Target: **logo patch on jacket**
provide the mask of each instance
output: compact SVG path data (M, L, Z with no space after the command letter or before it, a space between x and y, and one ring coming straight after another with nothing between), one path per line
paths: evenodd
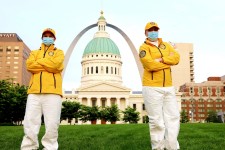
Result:
M166 46L164 44L160 44L159 47L161 49L166 49Z
M139 54L140 59L141 58L145 57L146 53L146 51L145 50L141 50Z
M55 52L52 51L48 52L49 57L50 56L53 56L55 54L53 53Z

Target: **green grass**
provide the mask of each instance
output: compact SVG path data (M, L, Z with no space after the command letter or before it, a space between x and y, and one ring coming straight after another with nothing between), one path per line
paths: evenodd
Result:
M59 131L59 150L150 150L150 144L148 124L116 124L114 125L80 125L64 126L60 126ZM221 150L225 149L225 124L181 124L180 134L178 139L180 144L181 150ZM23 126L0 126L0 150L19 150L23 135ZM40 140L44 133L44 127L42 125L39 136ZM40 142L40 148L43 148Z

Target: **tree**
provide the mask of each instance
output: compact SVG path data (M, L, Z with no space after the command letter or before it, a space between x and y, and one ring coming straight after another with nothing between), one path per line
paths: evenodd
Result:
M13 83L6 80L0 80L0 123L2 124L6 123L7 124L14 124L21 125L25 114L25 110L27 97L27 86L17 84L13 84Z
M101 119L101 123L104 124L106 124L106 121L109 120L109 113L108 108L107 110L105 106L104 109L102 106L99 111L99 118Z
M68 119L68 124L69 122L71 126L71 123L73 119L73 118L78 119L80 117L80 113L79 112L81 108L81 104L77 102L64 101L62 104L61 120L65 120Z
M140 113L136 111L136 109L129 107L128 107L124 110L126 111L122 111L124 115L123 118L124 121L126 122L133 123L137 123L140 119L139 115Z
M12 114L13 116L13 120L17 125L21 125L24 118L26 106L27 96L28 96L27 93L27 88L29 87L22 85L21 87L18 83L16 86L14 86L15 95L14 96L15 102L13 106L13 110Z
M106 107L106 109L108 112L109 116L108 121L112 122L110 123L113 124L117 121L119 121L120 117L119 109L118 109L117 105L113 105L110 107Z
M221 120L219 119L216 111L211 110L211 111L208 112L208 115L206 119L206 122L221 123Z
M180 121L181 123L185 123L189 122L188 117L188 116L184 110L183 109L181 113L181 117Z
M11 116L12 118L11 111L11 97L10 93L12 84L5 80L0 80L0 123L12 123Z
M93 106L93 107L82 105L82 107L80 113L81 118L79 119L82 120L84 122L91 121L92 124L96 124L96 120L98 119L100 115L99 111L99 107L97 106Z

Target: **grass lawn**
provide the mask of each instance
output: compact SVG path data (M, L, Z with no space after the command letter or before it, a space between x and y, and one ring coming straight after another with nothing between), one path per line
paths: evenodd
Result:
M148 124L117 124L113 125L74 125L60 126L59 131L59 150L150 150L150 144ZM225 150L225 124L202 124L181 124L181 127L179 137L179 141L181 150ZM0 150L19 150L23 135L23 126L0 126ZM42 125L39 136L40 140L44 133L44 127ZM43 148L40 143L40 148Z

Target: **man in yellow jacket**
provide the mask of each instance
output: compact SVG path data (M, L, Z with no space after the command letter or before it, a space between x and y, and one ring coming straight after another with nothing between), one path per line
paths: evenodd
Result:
M44 116L45 130L45 135L43 136L41 141L46 150L58 150L58 129L60 122L61 109L62 101L61 99L62 95L62 80L61 73L64 67L63 63L64 61L64 53L62 50L55 48L54 42L56 39L56 35L54 29L48 28L43 31L42 36L42 43L40 49L32 51L29 57L26 62L27 69L32 75L30 80L30 84L28 90L28 95L24 120L24 132L25 134L21 146L21 150L31 150L39 148L38 135L41 124L41 119L42 115Z
M165 148L169 150L175 150L179 149L179 142L178 144L177 139L179 132L180 122L180 115L177 102L175 93L175 89L172 84L171 66L179 64L180 56L176 50L167 42L163 42L161 38L158 38L158 32L159 28L157 23L153 22L146 23L145 29L146 41L140 46L139 53L139 57L144 69L143 79L142 81L143 87L142 91L145 105L148 115L149 119L149 123L150 135L152 149L162 150Z

